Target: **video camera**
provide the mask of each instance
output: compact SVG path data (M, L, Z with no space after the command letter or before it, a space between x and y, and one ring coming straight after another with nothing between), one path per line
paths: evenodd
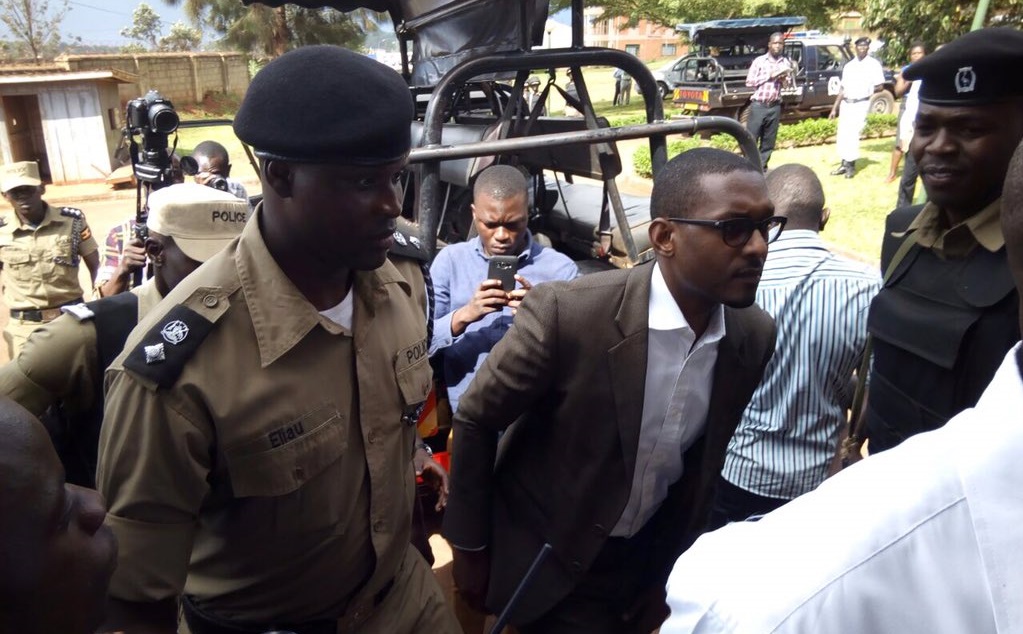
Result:
M151 90L145 96L128 101L126 108L126 124L123 135L130 140L133 171L140 184L145 183L152 189L156 189L173 184L171 154L168 150L168 137L177 130L180 121L171 101L164 98L155 90ZM141 150L134 138L139 134L142 138Z
M199 168L198 161L192 156L182 156L180 162L182 171L185 175L194 176L199 173ZM202 184L221 191L230 193L228 182L224 176L217 174L212 174L210 178Z

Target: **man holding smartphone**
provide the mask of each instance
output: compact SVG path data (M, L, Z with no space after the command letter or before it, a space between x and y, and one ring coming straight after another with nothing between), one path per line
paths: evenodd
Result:
M443 353L443 373L452 410L456 410L460 398L489 352L511 325L515 310L533 285L554 280L571 280L579 275L578 268L569 257L535 242L527 227L528 215L527 180L517 168L506 165L495 165L481 172L474 185L473 216L478 236L465 242L449 245L439 252L431 267L435 293L434 330L429 353Z

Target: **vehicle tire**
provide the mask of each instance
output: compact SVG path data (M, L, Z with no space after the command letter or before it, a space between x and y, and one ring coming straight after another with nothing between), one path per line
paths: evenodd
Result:
M868 114L892 114L895 110L895 98L892 93L886 90L881 90L873 95L870 100Z
M659 81L657 84L658 94L663 101L672 97L672 92L667 84Z

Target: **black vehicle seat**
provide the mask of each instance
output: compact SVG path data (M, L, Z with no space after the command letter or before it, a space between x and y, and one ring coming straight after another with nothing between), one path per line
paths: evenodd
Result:
M441 141L442 146L454 146L483 141L500 139L503 124L495 120L488 123L475 124L445 123L442 128ZM458 187L468 187L477 174L494 163L496 157L491 155L441 161L440 166L440 181ZM413 120L411 132L413 147L421 147L424 123Z
M558 193L557 200L547 214L546 225L553 234L573 251L589 256L597 237L596 233L599 222L603 193L603 187L599 181L584 181L580 178L571 183L548 176L543 180L546 191ZM650 220L649 197L621 194L622 204L639 254L651 248L647 233ZM613 212L611 216L612 248L613 254L622 257L626 256L626 249Z

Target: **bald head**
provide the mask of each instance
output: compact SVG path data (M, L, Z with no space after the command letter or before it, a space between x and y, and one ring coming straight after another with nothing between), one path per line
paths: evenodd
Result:
M775 207L775 214L789 218L786 227L790 230L799 229L820 231L824 210L825 198L821 182L813 171L804 165L794 164L787 164L771 170L766 177L769 196Z
M5 397L0 398L0 500L0 632L85 634L93 632L101 624L107 589L116 559L116 547L111 531L103 525L105 509L99 496L93 491L65 484L63 470L45 429L28 411Z

